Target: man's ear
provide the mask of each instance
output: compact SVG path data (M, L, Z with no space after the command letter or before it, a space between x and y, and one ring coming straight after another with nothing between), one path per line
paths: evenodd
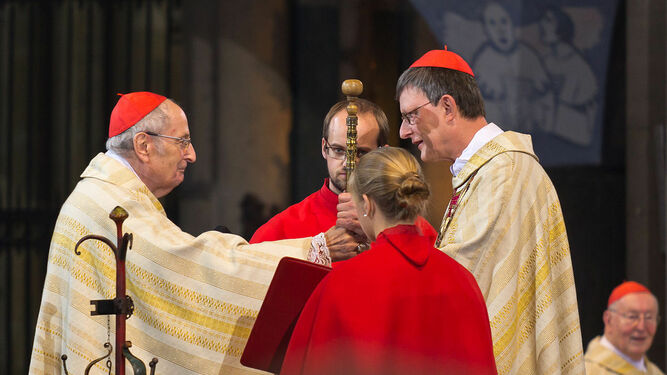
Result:
M605 325L605 326L609 325L609 323L611 316L611 312L609 310L605 310L603 314L603 322Z
M321 144L321 152L324 159L327 159L326 154L326 140L323 138L322 137Z
M134 152L136 156L140 161L144 162L148 162L150 158L149 157L149 149L152 145L150 144L149 137L146 133L140 132L133 137Z
M458 110L457 104L452 96L448 94L444 94L440 99L437 106L441 107L444 112L446 119L451 121L457 116Z

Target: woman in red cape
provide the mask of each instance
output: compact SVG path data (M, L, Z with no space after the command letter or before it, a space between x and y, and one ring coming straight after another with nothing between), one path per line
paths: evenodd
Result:
M432 235L425 236L413 222L424 210L430 193L417 161L406 151L399 148L385 147L369 153L361 159L348 184L357 208L362 228L372 242L370 249L352 259L342 262L323 279L307 302L293 333L280 374L496 374L491 335L485 302L473 276L450 257L433 247L435 239Z

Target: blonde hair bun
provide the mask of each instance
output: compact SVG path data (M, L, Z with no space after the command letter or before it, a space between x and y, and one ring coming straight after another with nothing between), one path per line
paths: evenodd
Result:
M360 196L364 194L373 199L387 217L397 220L411 220L424 213L430 194L429 186L425 181L420 165L414 157L404 149L395 147L384 147L373 151L361 158L357 167L350 178L349 189L352 193Z
M396 199L400 206L405 208L420 205L422 201L427 201L430 194L428 186L423 179L416 172L409 172L403 175L395 194L396 195Z

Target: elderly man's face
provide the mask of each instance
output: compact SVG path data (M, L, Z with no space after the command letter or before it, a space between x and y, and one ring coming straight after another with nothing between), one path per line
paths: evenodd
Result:
M167 194L177 186L183 182L185 170L188 164L196 162L196 155L193 144L189 144L187 147L183 148L179 141L172 139L161 137L151 137L155 143L156 156L152 158L150 168L151 190L158 198ZM168 111L168 122L165 128L161 132L162 135L183 138L190 138L190 134L187 119L185 114L181 108L172 102L169 102Z
M403 120L399 130L399 134L402 139L410 139L420 152L421 160L426 162L441 161L445 160L454 161L458 155L454 146L455 139L450 128L444 122L442 118L442 112L439 108L432 105L424 93L419 89L412 87L406 87L399 96L399 104L401 113L405 115L408 114L413 117L413 124L410 124L407 120Z
M605 337L619 350L634 360L638 360L642 358L651 345L657 326L658 306L656 298L651 293L631 293L618 300L610 306L603 316L603 320L605 324Z

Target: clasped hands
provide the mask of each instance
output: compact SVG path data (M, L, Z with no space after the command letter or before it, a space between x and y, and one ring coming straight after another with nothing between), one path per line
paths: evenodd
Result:
M368 240L360 225L356 209L350 193L345 192L338 195L337 216L336 225L325 232L325 240L333 262L351 258L363 251L368 249Z

